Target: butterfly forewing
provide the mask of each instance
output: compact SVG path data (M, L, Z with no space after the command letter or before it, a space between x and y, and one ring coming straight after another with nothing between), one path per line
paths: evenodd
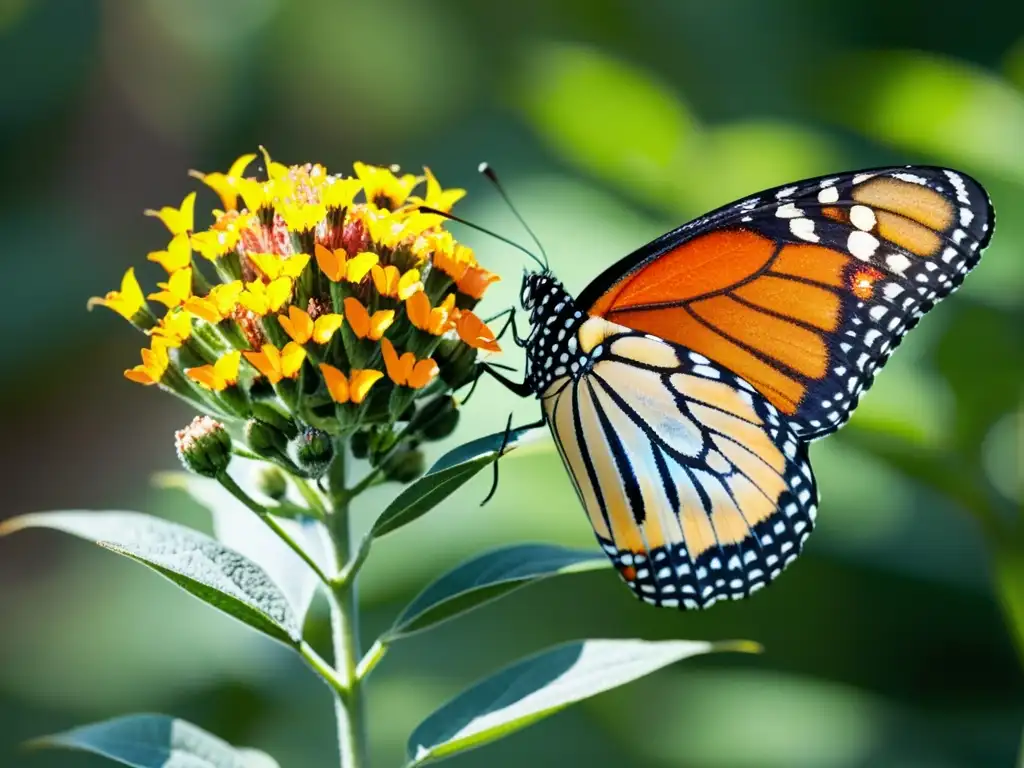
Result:
M771 190L727 206L667 234L604 272L578 299L579 308L628 327L674 341L709 358L753 384L785 417L796 435L806 441L832 432L847 420L862 393L905 334L938 301L953 291L977 263L993 229L993 214L984 190L966 175L948 169L909 167L882 169L818 178Z
M703 356L676 345L594 318L580 335L588 366L582 375L554 378L542 396L544 411L562 457L599 540L629 586L646 602L667 607L700 608L725 598L739 599L766 585L796 557L813 525L817 499L814 481L803 445L776 409L749 384ZM587 350L587 338L601 341ZM599 334L592 333L594 324L604 324Z

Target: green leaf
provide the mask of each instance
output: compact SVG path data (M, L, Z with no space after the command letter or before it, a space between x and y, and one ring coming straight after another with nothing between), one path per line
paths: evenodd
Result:
M672 170L679 167L691 154L698 129L691 114L672 89L648 72L584 46L546 43L533 49L528 55L517 84L519 102L528 120L558 154L591 173L628 189L652 203L663 201L674 176Z
M176 718L157 714L139 714L112 719L33 740L28 746L36 748L60 748L92 753L135 768L276 768L277 762L258 750L235 748L220 739L192 724Z
M370 532L373 537L379 538L421 517L467 482L481 470L498 459L505 432L499 432L467 443L442 456L424 476L405 489L379 516ZM505 453L514 448L531 429L510 430Z
M217 481L186 472L163 472L155 476L154 481L160 487L181 490L210 512L217 540L258 564L287 598L300 624L304 619L318 586L318 579L310 567L251 511ZM292 520L275 516L280 526L325 570L327 559L320 523L308 517ZM255 463L235 457L232 462L232 474L240 485L245 486L244 478Z
M30 514L10 519L0 526L0 536L31 528L47 528L62 531L89 541L148 566L198 598L271 637L289 645L297 645L301 639L301 627L285 596L261 568L244 556L205 535L184 526L137 512L62 511Z
M690 641L586 640L564 644L518 662L477 683L434 712L413 731L406 749L411 765L417 765L474 748L506 736L577 702L625 684L685 658L714 651L760 652L760 645L747 641L715 643Z
M490 602L531 583L557 575L589 571L610 566L610 560L601 552L577 550L546 544L519 544L489 552L459 565L430 584L404 609L386 636L387 640L397 639L431 627Z

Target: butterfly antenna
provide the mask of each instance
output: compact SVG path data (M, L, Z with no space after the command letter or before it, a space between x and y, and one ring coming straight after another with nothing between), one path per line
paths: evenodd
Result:
M542 244L536 234L529 226L523 217L513 203L510 197L499 180L495 172L488 163L482 162L478 167L478 171L488 178L535 244L539 250L543 258L545 272L549 269L549 261L548 256Z
M545 270L547 269L546 263L542 262L535 254L519 244L493 231L468 221L449 212L442 211L428 206L421 205L417 207L420 212L439 215L449 220L457 222L482 233L490 236L516 249L525 254L540 267Z

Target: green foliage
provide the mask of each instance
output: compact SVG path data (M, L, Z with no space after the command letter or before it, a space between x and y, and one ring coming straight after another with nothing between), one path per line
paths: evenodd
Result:
M0 536L31 528L48 528L61 531L92 542L151 568L206 603L283 643L296 646L301 638L301 627L287 599L259 565L216 541L194 530L144 514L132 512L61 511L41 514L30 514L11 519L0 527Z
M565 644L520 661L476 684L453 699L419 725L410 738L407 751L411 766L455 754L499 739L549 716L574 703L630 682L675 662L700 654L716 651L758 652L757 644L743 642L714 644L702 642L670 641L655 643L632 640L590 640Z
M135 768L168 768L172 766L188 766L192 768L277 768L277 762L258 750L236 748L192 724L179 719L157 714L138 714L80 727L65 732L39 738L29 743L32 748L58 748L92 753Z
M495 600L514 590L552 576L596 570L610 567L610 560L601 552L575 550L544 544L520 544L489 552L465 562L442 576L429 585L402 611L385 637L389 641L429 628Z

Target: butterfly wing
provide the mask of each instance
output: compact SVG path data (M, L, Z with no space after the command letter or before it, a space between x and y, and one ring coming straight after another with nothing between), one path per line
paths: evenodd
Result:
M773 405L785 414L800 439L811 440L833 432L848 419L863 392L905 334L935 303L956 289L978 261L994 225L993 211L982 187L967 175L947 169L907 166L817 178L770 190L724 207L663 236L608 269L583 291L576 303L581 310L678 343L719 363L753 384Z
M818 498L805 447L772 404L741 379L695 352L595 318L587 322L606 324L600 345L588 350L593 367L576 379L566 375L553 381L542 397L543 409L557 445L599 541L629 586L646 602L667 607L701 608L725 598L740 599L766 585L796 558L813 525Z

